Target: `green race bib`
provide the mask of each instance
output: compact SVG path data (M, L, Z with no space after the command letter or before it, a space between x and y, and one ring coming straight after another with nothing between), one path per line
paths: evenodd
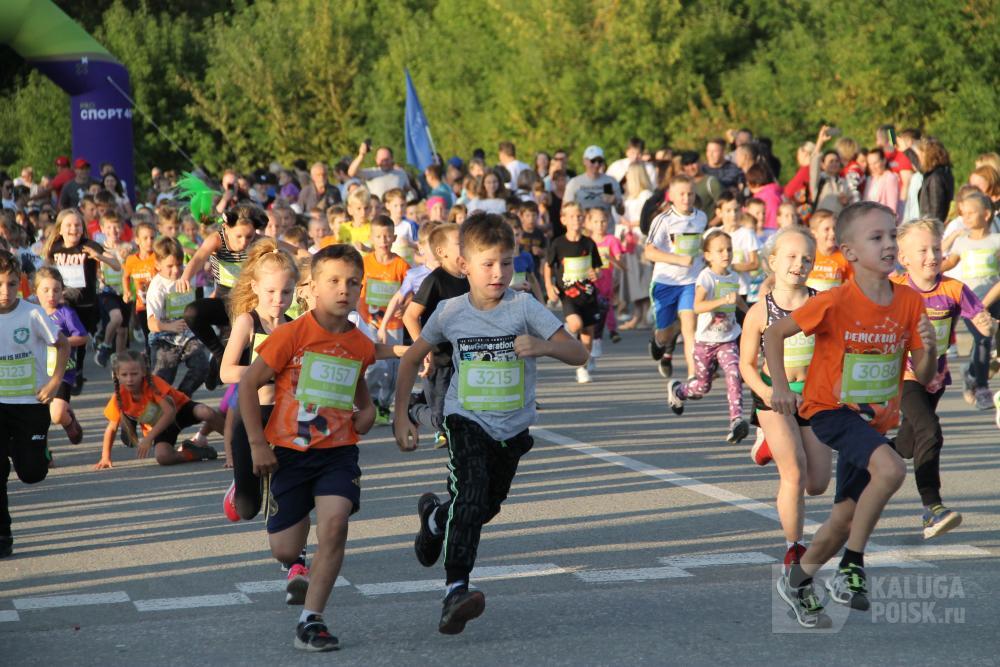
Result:
M356 387L360 376L361 362L307 351L302 358L301 369L294 397L299 403L343 410L353 410Z
M814 289L818 292L827 291L841 285L842 284L840 280L815 278L809 277L806 283L807 287Z
M844 359L840 399L841 403L871 403L876 404L885 403L898 394L902 355L898 352L891 354L845 354Z
M155 425L159 420L163 413L162 409L157 402L148 402L140 415L135 420L140 423L151 426Z
M602 263L601 268L606 269L611 266L610 261L610 247L606 246L598 246L598 251L601 258Z
M715 286L714 299L721 299L732 293L737 293L740 285L736 282L726 282L717 282ZM732 313L736 311L736 304L725 304L715 309L715 312L726 313Z
M701 251L702 237L698 234L678 234L673 237L673 246L675 254L694 257Z
M936 343L938 354L946 354L949 344L953 318L948 318L939 320L930 320L935 331Z
M962 264L962 273L963 277L968 279L975 278L986 278L996 276L998 272L997 258L995 252L989 248L966 250L961 256Z
M28 356L20 359L0 360L0 398L6 398L34 396L35 392L35 366L33 357Z
M514 361L459 361L459 400L464 409L472 411L509 411L523 408L525 403L524 360Z
M165 295L165 312L167 320L174 320L182 318L186 306L195 301L195 295L194 291L189 291L185 293L170 292Z
M786 368L796 368L807 367L810 363L814 352L815 342L814 336L805 336L801 331L794 336L785 339L783 346L784 352L784 363Z
M57 356L57 351L55 347L47 347L46 364L46 371L49 376L53 375L55 371ZM74 354L71 353L67 361L65 369L67 371L73 370L75 367Z
M116 271L112 269L107 265L102 263L102 276L105 285L111 288L117 293L121 293L123 289L123 272L120 270Z
M563 258L563 282L566 284L588 280L589 278L589 272L592 267L592 259L590 255L582 257L567 257Z
M219 277L218 284L223 287L232 288L240 274L242 269L241 265L233 262L229 262L221 260L217 260Z
M257 349L262 343L268 339L269 334L261 333L254 333L251 343L251 348L250 361L252 364L258 355Z
M401 242L403 243L394 244L390 250L405 260L411 267L415 264L415 252L413 247L409 243Z
M383 309L388 305L392 297L399 289L401 283L396 281L385 281L369 279L366 285L366 294L365 301L368 306Z

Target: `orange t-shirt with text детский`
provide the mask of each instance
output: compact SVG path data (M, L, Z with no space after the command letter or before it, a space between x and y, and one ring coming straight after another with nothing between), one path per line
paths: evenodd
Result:
M140 423L144 434L152 428L162 415L162 410L158 404L161 398L171 398L176 411L191 400L187 395L174 388L164 380L157 376L151 376L152 387L146 379L143 383L140 397L137 401L128 390L123 387L119 391L122 408L118 408L118 401L113 393L104 410L104 416L111 422L120 422L123 413L130 418Z
M807 374L800 413L806 419L823 410L833 410L845 406L857 412L882 434L898 424L900 396L905 358L909 351L924 348L917 327L925 309L920 295L907 286L893 285L893 298L888 306L877 305L866 296L852 279L840 287L815 295L790 315L806 336L815 335L815 349Z
M321 326L311 311L292 321L277 328L257 348L258 355L275 373L275 396L274 407L265 429L265 435L269 444L302 451L352 445L360 440L353 423L354 398L357 384L364 381L365 369L376 361L374 344L355 327L344 333L331 333Z
M841 285L851 279L853 275L853 269L848 261L838 249L828 256L817 251L813 268L808 276L806 285L820 292L827 291Z

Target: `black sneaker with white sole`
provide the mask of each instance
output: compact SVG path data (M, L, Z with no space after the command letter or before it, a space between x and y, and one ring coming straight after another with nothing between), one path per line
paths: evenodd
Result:
M298 624L294 644L295 649L313 652L327 652L339 649L339 640L330 633L321 616L315 615L309 615L307 620Z
M439 633L452 635L461 633L464 629L466 623L480 616L485 609L485 596L480 590L471 590L466 586L460 586L447 595L443 603L443 608L439 626Z
M434 511L442 504L440 498L432 492L426 492L419 498L417 507L420 526L414 542L415 553L418 561L425 567L431 567L439 560L444 541L444 532L436 535L430 531L429 522Z
M656 341L655 336L651 336L648 343L648 350L652 359L655 361L659 361L663 356L665 352L665 347L659 345Z
M661 376L666 379L670 379L672 375L672 359L671 355L664 354L659 361L658 366L658 371Z
M729 431L726 439L729 444L737 444L747 437L749 430L749 426L748 422L742 419L736 419L731 422Z
M667 394L668 402L672 411L677 415L683 414L684 410L684 400L679 397L678 391L681 385L680 380L671 380L668 385L667 390Z

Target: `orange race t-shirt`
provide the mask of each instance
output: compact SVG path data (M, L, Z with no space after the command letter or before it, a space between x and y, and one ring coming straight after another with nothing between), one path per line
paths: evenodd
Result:
M826 255L817 251L814 266L808 277L806 285L820 292L826 291L845 283L853 277L853 270L849 262L838 249L831 254Z
M366 323L378 327L382 320L382 316L389 301L399 288L409 268L408 263L397 255L393 254L389 262L384 264L377 261L373 252L364 256L364 280L357 310ZM398 309L387 325L387 329L391 331L399 330L403 327L402 318L402 309Z
M312 310L297 319L274 330L268 338L257 347L258 356L276 373L274 407L265 430L266 439L273 445L304 451L357 444L359 438L353 423L354 396L358 382L364 382L364 372L375 360L375 345L355 327L345 333L332 333L320 326Z
M104 410L105 417L111 422L121 422L122 411L127 416L139 422L142 426L143 433L147 433L160 418L162 411L158 404L159 399L167 397L172 399L175 409L178 410L191 400L187 395L174 388L164 380L157 376L151 376L152 387L144 380L140 397L137 401L128 390L122 388L120 392L121 406L120 410L114 393L110 398Z
M136 311L145 311L145 297L148 286L154 275L156 275L155 254L151 253L144 259L139 257L138 252L129 256L125 261L122 278L123 285L136 296Z
M807 419L820 411L837 409L844 406L861 413L877 431L883 434L898 423L900 390L903 380L903 365L907 351L924 348L917 327L924 309L922 298L909 287L893 284L893 299L889 306L878 305L866 297L852 279L842 286L816 295L790 315L806 335L815 335L815 350L807 374L800 414Z

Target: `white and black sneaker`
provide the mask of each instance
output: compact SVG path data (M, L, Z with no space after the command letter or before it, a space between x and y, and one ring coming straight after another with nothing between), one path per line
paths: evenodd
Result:
M432 492L426 492L419 498L417 507L419 522L419 529L414 542L415 553L419 563L426 567L431 567L439 560L444 541L444 531L436 535L431 532L429 524L434 513L442 504L440 498Z
M672 411L677 415L683 414L684 410L684 400L679 395L679 390L682 383L678 380L671 380L668 385L667 390L667 394L668 402Z
M810 629L819 628L828 628L832 626L832 620L824 613L824 608L814 590L811 582L798 588L791 586L787 574L781 574L776 583L776 589L782 600L791 607L797 622L801 627Z

